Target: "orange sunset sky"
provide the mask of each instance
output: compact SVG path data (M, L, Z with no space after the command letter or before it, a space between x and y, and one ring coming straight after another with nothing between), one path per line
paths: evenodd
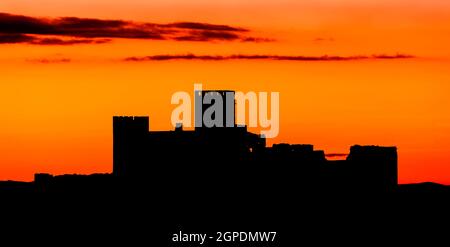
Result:
M222 0L216 1L148 0L1 0L0 5L0 180L16 180L31 181L35 172L46 172L54 174L75 173L103 173L112 171L112 115L149 115L151 130L171 129L170 116L175 106L170 104L171 95L178 90L192 92L194 83L202 83L204 89L231 89L243 91L280 91L280 134L268 142L310 143L328 153L346 154L352 144L373 144L399 147L399 183L431 181L450 185L450 2L445 0L317 0L295 1L281 0L253 1ZM263 55L249 60L249 55ZM187 60L185 54L195 54ZM338 56L328 60L325 56Z

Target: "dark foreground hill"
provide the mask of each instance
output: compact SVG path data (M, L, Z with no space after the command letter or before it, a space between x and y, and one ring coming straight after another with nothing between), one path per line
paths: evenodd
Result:
M7 181L0 183L0 198L3 210L2 217L2 237L23 236L12 239L17 243L41 243L61 246L84 245L153 246L250 246L254 247L279 246L318 246L351 245L364 246L369 243L379 245L390 243L408 243L439 236L447 227L448 220L450 191L449 187L431 183L400 185L395 192L382 194L358 192L348 193L334 190L311 193L300 191L295 194L275 194L269 190L263 191L251 187L231 188L213 188L207 186L202 190L188 192L181 186L168 191L161 187L141 189L136 183L118 181L109 174L98 174L88 176L68 175L54 177L53 187L38 188L39 184ZM217 232L255 232L277 231L277 236L274 242L216 242ZM213 237L201 245L196 242L173 242L171 237L181 231L187 233L203 233Z

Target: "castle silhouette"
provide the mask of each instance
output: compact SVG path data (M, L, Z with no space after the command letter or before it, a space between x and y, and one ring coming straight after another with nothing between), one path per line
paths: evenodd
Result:
M114 117L114 147L113 172L115 176L131 179L143 179L164 174L168 177L178 175L174 180L178 182L182 180L200 179L203 175L219 177L229 177L230 181L242 174L247 174L247 180L257 180L256 176L265 176L269 182L271 176L278 175L274 179L286 178L293 181L300 186L314 186L313 188L332 186L335 188L380 191L394 191L397 186L397 156L396 147L363 146L355 145L350 148L350 153L345 160L327 160L323 150L314 150L313 145L305 144L275 144L271 147L267 147L265 138L253 133L248 132L246 127L237 126L229 128L209 128L203 127L192 130L183 130L181 126L172 131L149 131L149 117Z
M88 177L72 176L54 176L47 174L35 174L35 185L38 191L76 191L84 188L90 191L98 187L97 180L103 190L119 186L124 188L130 186L134 189L149 190L156 194L163 193L159 188L165 193L176 192L191 193L195 191L224 191L250 189L257 191L270 191L278 195L306 192L316 192L339 191L343 192L364 191L385 192L394 191L397 187L397 156L396 147L363 146L352 146L346 160L327 160L323 151L314 149L312 145L296 144L275 144L271 147L266 147L266 141L263 136L249 132L246 126L235 125L231 127L196 127L192 130L183 130L181 124L171 131L149 131L149 116L114 116L113 121L113 175L96 175ZM203 91L203 94L213 92L224 95L227 91Z
M357 235L371 240L380 238L380 225L388 232L398 234L400 228L417 226L406 220L412 215L422 211L427 217L438 208L433 204L432 210L424 210L421 204L410 201L425 191L427 196L425 202L429 203L431 198L447 198L450 192L449 187L428 183L417 185L397 185L397 147L361 146L352 146L346 160L328 160L323 152L307 144L276 144L267 148L265 137L249 132L245 126L238 126L214 128L198 127L192 130L183 130L181 124L171 131L149 131L149 117L129 116L115 116L113 120L113 173L85 175L68 175L35 174L35 180L31 183L8 181L0 182L0 194L6 203L18 195L26 201L18 203L27 208L16 207L6 212L18 211L26 220L31 232L42 231L42 236L63 236L68 241L78 239L87 241L100 232L106 233L98 237L99 242L111 241L116 244L119 239L130 245L134 243L162 246L185 246L170 243L171 234L178 231L205 232L213 233L227 229L231 231L279 231L281 237L275 245L295 243L316 243L321 240L352 239ZM208 246L227 246L220 243L208 242ZM440 218L447 209L437 210Z

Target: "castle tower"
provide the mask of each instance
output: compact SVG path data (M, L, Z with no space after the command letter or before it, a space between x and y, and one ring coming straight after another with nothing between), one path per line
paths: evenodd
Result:
M228 90L206 90L201 91L195 91L195 128L203 126L203 117L205 113L210 107L216 103L216 99L221 99L222 103L221 111L221 115L223 122L223 127L235 127L235 92ZM205 103L206 100L212 103ZM217 118L219 116L213 116L213 118Z
M358 184L373 191L394 191L398 184L398 176L397 151L396 147L365 146L356 145L351 147L347 160L351 165L356 177L354 178Z

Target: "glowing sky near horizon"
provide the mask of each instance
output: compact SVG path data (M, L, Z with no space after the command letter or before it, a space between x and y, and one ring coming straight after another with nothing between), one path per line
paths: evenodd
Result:
M42 18L53 18L69 16L100 19L111 19L164 24L176 22L198 22L225 25L248 29L248 36L271 39L271 42L146 40L112 38L111 42L102 44L36 45L26 43L0 44L0 115L0 180L32 180L34 172L47 172L56 174L110 172L112 165L112 115L149 115L151 129L170 129L171 96L176 91L192 92L194 83L201 83L208 89L233 89L243 91L280 91L280 135L270 142L310 143L329 153L346 153L352 144L369 144L397 146L399 154L399 178L402 183L428 181L450 184L450 69L450 3L446 1L358 1L354 0L290 1L177 1L45 0L7 0L0 2L0 12ZM321 56L326 55L349 56L380 54L409 54L417 57L410 59L335 61L272 61L266 60L188 61L184 60L125 62L123 58L168 54L189 54L205 55L262 54L292 56Z

